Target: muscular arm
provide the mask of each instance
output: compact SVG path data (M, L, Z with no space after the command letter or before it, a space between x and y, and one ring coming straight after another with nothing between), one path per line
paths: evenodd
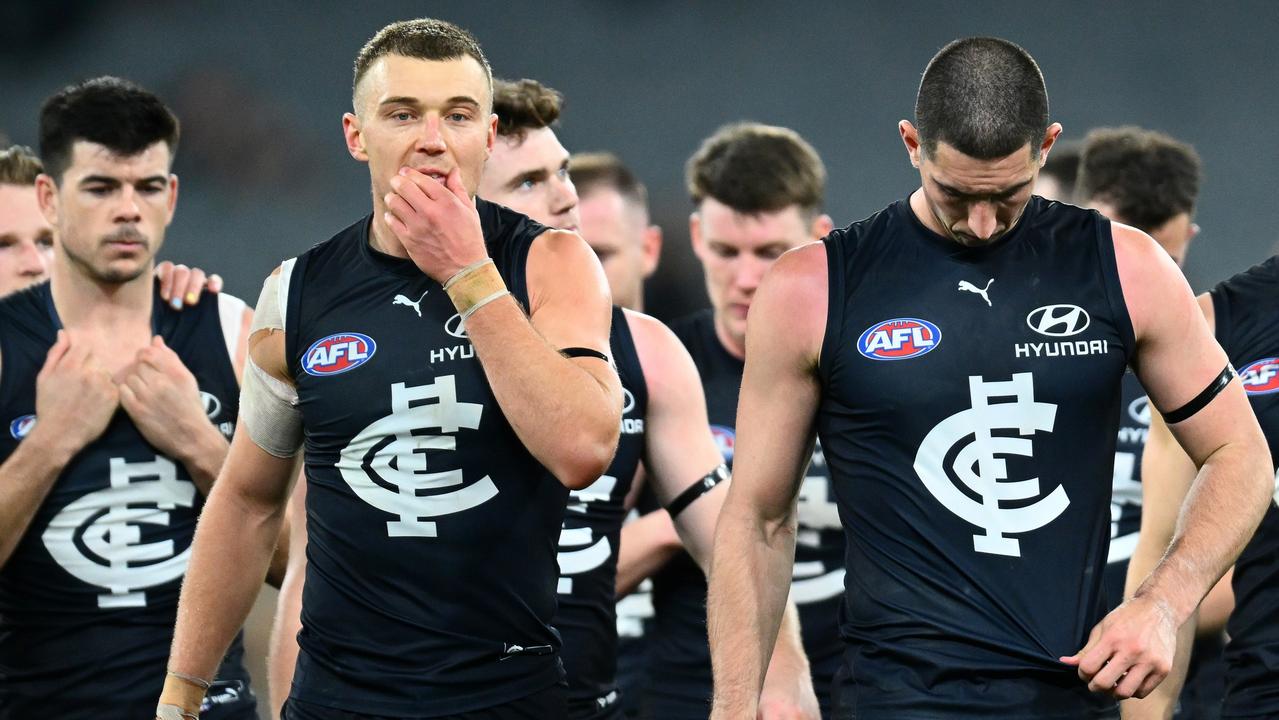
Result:
M1201 600L1229 567L1254 532L1270 499L1273 482L1268 447L1237 378L1196 414L1170 427L1171 433L1199 470L1179 511L1169 548L1128 600L1104 619L1076 660L1091 690L1111 692L1118 697L1146 697L1171 669L1176 631L1191 618ZM1181 273L1151 239L1134 229L1114 223L1113 232L1121 282L1137 341L1134 369L1160 412L1176 410L1197 396L1227 364L1227 357L1214 339ZM1155 514L1167 512L1167 503L1153 497ZM1160 462L1156 445L1155 472ZM1143 462L1150 462L1149 446Z
M0 569L5 565L21 540L40 505L44 500L57 478L78 450L68 445L51 427L43 431L38 424L0 467Z
M715 684L714 718L754 718L766 667L775 642L790 584L795 548L797 494L814 445L814 418L819 403L820 387L815 374L825 323L827 296L825 246L816 243L784 254L769 272L758 292L749 318L745 372L738 413L734 479L723 508L716 533L708 599L708 620Z
M286 505L295 475L295 459L276 457L259 448L244 430L236 434L224 467L203 511L194 540L191 559L182 589L169 667L176 672L202 678L212 677L226 650L247 615L265 575L284 520ZM287 378L283 333L263 330L251 337L249 350L255 362L268 373L280 379ZM161 701L198 711L201 690L169 675Z
M646 579L655 574L683 549L680 535L666 510L658 509L625 524L621 531L616 582L616 595L619 599L633 592Z
M622 398L620 383L610 364L596 358L566 358L557 351L567 347L585 347L608 353L611 307L606 281L597 259L583 240L573 234L550 230L532 244L526 266L530 298L528 319L510 296L480 307L466 322L467 333L484 368L493 393L518 437L534 456L567 487L580 490L595 481L611 462L619 438Z

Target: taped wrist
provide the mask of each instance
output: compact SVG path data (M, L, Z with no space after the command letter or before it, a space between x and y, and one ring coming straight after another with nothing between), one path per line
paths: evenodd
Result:
M280 458L290 458L295 456L303 441L302 416L297 406L298 398L295 388L270 375L256 364L250 355L246 360L240 398L240 424L253 442L270 455Z
M155 717L159 720L198 720L208 683L199 679L169 671L166 675L160 698L157 705Z
M480 308L491 302L509 294L504 282L492 259L485 259L464 268L447 280L443 286L460 315L463 321Z

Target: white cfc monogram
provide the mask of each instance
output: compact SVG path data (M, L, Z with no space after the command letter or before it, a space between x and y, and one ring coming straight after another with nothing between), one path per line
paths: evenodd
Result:
M1044 526L1058 517L1070 503L1063 487L1059 486L1046 496L1028 505L1007 508L1000 503L1027 501L1041 496L1040 480L1036 478L1014 481L1009 478L1005 456L1034 457L1031 437L1036 432L1052 432L1057 405L1034 401L1033 373L1016 373L1007 381L985 381L979 376L968 377L972 408L952 415L935 426L924 439L917 453L914 468L926 488L951 512L985 532L973 536L974 550L983 553L1017 557L1021 555L1019 540L1006 536L1029 532ZM973 439L955 454L950 470L978 500L972 499L951 480L945 460L954 447L969 436ZM994 430L1012 430L1022 437L995 435Z
M178 479L174 464L166 458L157 457L151 462L128 462L121 458L110 458L110 486L69 503L49 524L42 536L43 543L54 560L70 574L85 582L109 590L97 598L99 608L144 607L148 604L144 590L176 580L185 573L190 553L190 546L176 554L173 540L142 543L141 525L169 526L171 511L178 507L191 508L195 502L196 488L190 481Z
M478 506L498 495L498 489L488 475L467 485L461 469L430 471L427 454L456 451L456 433L464 429L479 429L483 404L457 401L455 376L446 375L429 384L416 386L396 383L391 386L391 414L373 422L353 438L343 450L337 463L341 476L359 498L374 507L399 518L386 523L388 537L437 537L437 524L423 519L461 512ZM419 491L435 491L457 487L450 492L423 494ZM429 434L433 430L442 434Z
M571 594L573 590L573 576L588 572L601 566L611 557L612 549L608 537L595 538L592 527L570 528L562 527L559 538L557 559L561 575L557 584L557 594ZM570 513L585 513L590 502L605 502L610 498L617 484L617 478L605 474L585 489L573 491L566 509Z

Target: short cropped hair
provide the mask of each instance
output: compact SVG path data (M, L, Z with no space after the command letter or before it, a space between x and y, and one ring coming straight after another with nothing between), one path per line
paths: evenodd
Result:
M87 141L104 146L114 153L127 157L139 154L157 142L163 142L169 147L171 159L176 153L179 136L179 123L175 116L156 95L127 80L104 76L66 87L47 99L41 108L39 135L40 156L47 173L59 181L70 163L74 142Z
M953 41L940 50L928 64L919 87L915 110L917 128L926 154L934 152L938 142L944 142L964 154L982 161L1007 156L1029 143L1036 158L1048 126L1048 99L1043 77L1034 59L1020 46L1002 39L987 37L973 37Z
M1100 128L1090 131L1084 140L1078 185L1078 197L1082 202L1099 201L1111 204L1121 221L1146 231L1157 229L1179 213L1193 214L1197 201L1201 177L1201 161L1193 147L1160 132L1129 126L1116 128Z
M391 55L434 61L442 61L471 57L481 66L487 78L491 96L493 87L493 81L491 68L476 38L467 30L446 21L429 18L420 18L396 22L384 27L363 46L355 58L352 90L355 95L361 81L375 61L384 56Z
M35 152L29 147L18 145L14 145L0 151L0 185L34 186L37 178L43 171L43 166Z
M1082 152L1079 142L1069 143L1057 142L1053 147L1040 171L1040 177L1047 176L1056 181L1061 189L1061 199L1069 202L1074 201Z
M695 205L710 197L740 213L774 212L796 204L808 216L820 211L824 201L826 173L823 163L814 148L793 130L756 123L737 123L721 127L704 142L686 164L686 178L688 190Z
M529 131L549 127L558 120L563 106L563 97L559 92L532 79L511 80L495 80L493 112L498 116L497 136L522 142Z
M648 210L648 197L646 188L629 167L624 164L621 159L612 153L597 152L576 154L570 158L570 176L581 198L598 189L612 189L633 205L643 210Z

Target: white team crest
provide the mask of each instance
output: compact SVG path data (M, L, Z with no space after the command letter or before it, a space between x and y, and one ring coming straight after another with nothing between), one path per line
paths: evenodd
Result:
M603 565L612 555L611 544L608 537L595 538L593 529L589 527L571 528L562 527L559 538L557 559L561 576L558 581L557 590L558 594L570 594L573 588L573 580L571 576L586 573ZM590 502L607 502L616 487L617 477L605 475L586 488L572 492L566 510L571 513L585 513Z
M422 519L456 513L476 507L496 496L499 490L487 475L467 485L460 469L431 472L428 467L428 452L456 450L456 434L462 429L479 429L483 404L457 401L454 375L445 375L430 384L410 387L401 382L391 385L392 412L368 426L353 438L342 452L336 466L344 479L361 500L400 519L386 522L388 537L436 537L436 524ZM419 493L457 487L450 492ZM444 434L427 434L432 429Z
M164 584L180 578L185 572L190 554L190 546L176 554L173 540L142 544L140 525L169 525L170 511L177 507L193 507L197 488L190 482L177 478L175 466L167 458L157 457L153 462L129 462L119 458L110 459L110 487L88 494L69 504L51 521L42 536L43 543L54 560L70 574L85 582L109 590L97 599L100 608L145 607L147 602L143 589Z
M984 553L1020 557L1019 541L1005 535L1025 533L1044 526L1059 516L1070 503L1064 488L1059 486L1046 496L1028 505L1006 507L1000 503L1028 501L1041 495L1039 478L1009 482L1006 455L1033 457L1032 435L1037 431L1052 432L1057 405L1034 401L1033 373L1017 373L1008 381L985 381L979 376L969 376L972 408L952 415L935 426L924 439L917 453L914 468L927 489L950 511L967 522L985 531L973 537L975 550ZM951 480L945 460L955 447L971 436L972 441L957 451L950 467L955 477L978 499L974 500ZM1023 437L1010 437L993 434L994 430L1013 430Z

